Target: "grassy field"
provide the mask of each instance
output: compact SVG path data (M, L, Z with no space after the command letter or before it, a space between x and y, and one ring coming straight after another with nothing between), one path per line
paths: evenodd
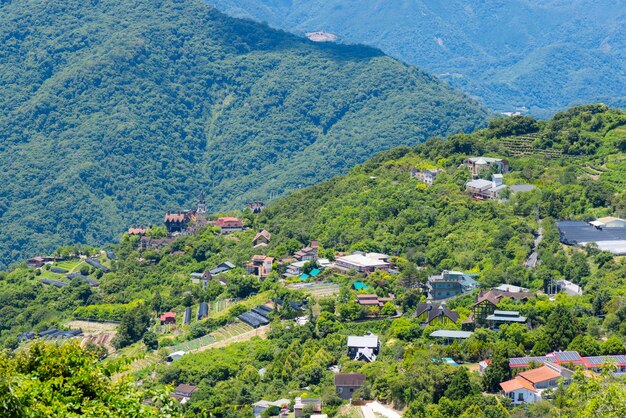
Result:
M67 259L69 260L64 260L53 264L52 267L56 267L61 268L68 270L70 273L76 270L79 270L82 264L85 264L82 260L78 259Z

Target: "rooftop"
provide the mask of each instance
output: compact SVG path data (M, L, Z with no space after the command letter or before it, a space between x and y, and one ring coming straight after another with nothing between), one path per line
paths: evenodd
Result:
M527 389L531 391L536 392L536 391L531 382L517 376L516 378L500 383L500 387L502 388L504 392L508 393L516 390L523 389Z
M538 368L519 373L519 376L535 384L547 381L561 377L560 373L551 368L546 366L543 366Z
M366 375L357 373L339 373L334 375L334 382L335 386L350 386L355 387L362 386L366 379Z
M370 267L387 266L390 264L380 259L381 258L370 257L370 254L354 254L350 255L337 258L337 261L340 261L359 266L364 267Z
M378 337L375 335L366 335L364 336L349 336L348 338L347 345L350 347L368 347L373 348L378 347L379 341Z
M467 339L474 333L469 331L447 330L436 330L430 334L430 337L439 338Z

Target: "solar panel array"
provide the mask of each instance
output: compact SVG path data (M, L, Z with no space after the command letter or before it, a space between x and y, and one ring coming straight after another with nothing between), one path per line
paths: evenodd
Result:
M538 356L534 357L526 357L510 358L508 363L512 366L519 365L526 365L532 362L540 364L545 362L548 361L548 357L544 356Z
M561 352L554 352L553 354L556 359L560 362L568 362L573 361L571 362L581 361L583 360L579 353L574 351L565 351Z
M616 355L612 356L600 356L584 357L590 365L595 366L603 365L608 364L626 364L626 356L622 355Z

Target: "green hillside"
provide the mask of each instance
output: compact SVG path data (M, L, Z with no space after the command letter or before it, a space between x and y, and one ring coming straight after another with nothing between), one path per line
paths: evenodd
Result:
M485 109L422 71L400 63L371 48L322 45L248 21L228 18L202 2L110 0L93 2L27 0L0 3L0 172L0 265L50 249L62 243L108 243L131 223L160 223L163 211L190 207L202 191L213 210L243 206L251 198L267 199L339 174L376 152L402 144L414 144L432 136L471 130L485 122Z
M415 1L340 0L334 1L293 0L207 0L231 15L254 18L274 26L301 34L316 31L326 31L336 34L340 41L373 45L393 56L424 68L477 98L494 110L503 112L525 107L534 115L547 118L556 111L587 102L601 102L620 107L626 106L626 55L626 36L622 28L626 17L623 3L617 0L573 1L502 1L492 0L480 2L423 0Z
M124 234L112 260L94 248L60 247L57 254L95 255L113 271L105 272L73 259L52 266L78 269L100 285L92 288L79 278L71 280L47 266L35 270L21 265L0 274L0 346L10 349L39 346L16 340L19 333L72 326L70 320L120 321L112 325L117 333L110 343L118 350L103 360L105 370L137 378L137 391L189 383L199 388L180 412L190 417L205 413L223 417L252 417L252 403L299 396L324 399L323 412L337 418L349 413L347 402L336 397L331 366L366 375L366 385L354 395L392 405L407 417L471 417L602 416L607 407L621 417L625 412L623 382L605 373L589 380L578 370L570 387L556 389L553 396L535 405L513 407L507 397L500 397L499 383L512 377L508 357L541 356L555 350L575 350L586 356L626 354L625 260L593 247L561 246L555 219L588 220L605 215L626 215L626 113L601 105L590 105L570 109L545 122L523 117L492 120L487 129L430 140L416 147L398 147L380 154L340 176L275 201L259 215L234 211L250 229L227 236L211 226L179 239L162 249L139 250L139 237ZM446 346L429 334L438 329L459 330L470 316L478 290L446 300L446 307L458 314L458 321L424 325L416 316L417 304L425 300L423 284L429 275L441 273L444 268L473 273L482 291L503 283L526 287L533 295L517 301L504 296L497 304L498 309L518 311L529 323L502 325L499 331L478 327L470 338ZM356 250L388 253L396 267L395 272L378 271L366 276L353 271L324 270L315 278L283 277L289 258L312 239L320 241L320 255L331 259ZM507 195L495 201L470 198L464 187L471 174L461 163L467 156L507 157L512 170L504 175L505 185L534 184L534 191ZM346 336L375 332L383 342L374 363L350 360L346 354ZM236 318L245 311L273 300L270 326L254 331ZM273 271L263 281L243 269L254 254L274 257ZM211 269L228 259L237 267L210 280L205 287L192 281L191 274ZM545 295L549 282L565 279L583 288L582 295ZM356 297L364 293L395 297L380 309L358 305ZM410 171L437 167L443 170L430 187L410 175ZM18 379L15 394L0 392L0 409L23 397L28 385ZM15 370L14 362L0 358L0 376L28 376L38 369ZM262 227L271 232L270 245L254 248L253 237ZM176 313L175 325L160 325L158 315L169 310ZM208 319L196 320L195 315L202 301L211 304ZM172 363L159 362L169 354L180 349L191 351ZM476 362L489 358L492 362L484 375L478 374ZM530 268L524 264L532 252L538 253L539 264ZM40 283L43 277L68 284L60 288ZM60 404L56 396L28 408ZM191 324L182 323L185 307L193 309ZM454 367L435 359L450 358L467 367ZM297 312L291 303L306 300L308 308ZM312 321L297 327L292 319L300 315ZM356 281L368 287L355 290ZM543 239L535 242L540 226Z

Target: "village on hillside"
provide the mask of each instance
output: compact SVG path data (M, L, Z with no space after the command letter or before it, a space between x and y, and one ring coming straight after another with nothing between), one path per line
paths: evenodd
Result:
M354 325L362 332L346 335L342 343L342 361L325 366L332 374L337 402L349 401L348 407L381 416L402 416L392 406L369 401L368 376L344 365L351 362L376 363L389 342L380 338L380 324L391 320L406 321L407 332L420 336L440 354L432 362L457 368L467 365L472 371L484 376L494 364L494 353L480 351L470 355L462 354L468 344L485 336L532 330L539 325L537 316L526 308L532 300L555 306L566 297L581 297L584 293L580 285L565 279L549 280L539 289L529 289L509 281L484 285L480 272L446 269L428 274L424 266L411 266L411 275L407 275L407 261L395 255L369 251L340 252L325 248L315 239L302 243L286 256L278 257L271 255L281 231L253 228L254 221L265 209L261 201L251 202L244 212L227 216L212 216L208 213L202 195L195 209L165 211L162 225L128 227L121 246L136 252L138 263L155 266L163 256L175 259L186 256L188 250L177 243L193 240L210 233L211 238L245 250L232 257L213 258L214 264L187 273L184 280L195 290L182 293L184 304L166 310L153 301L156 316L150 319L149 333L151 337L149 353L131 362L127 373L137 373L155 367L171 367L194 354L257 339L265 339L278 322L287 327L304 327L324 321L331 330L338 320ZM575 350L551 350L549 346L536 343L531 355L507 357L508 379L497 382L497 391L514 405L532 404L551 398L554 390L572 381L576 370L583 370L589 376L600 376L610 363L615 376L626 374L626 358L620 348L595 351L594 356ZM125 314L133 305L122 308L77 307L74 319L63 327L26 331L19 335L19 343L26 344L39 339L61 341L78 339L84 347L89 344L100 346L112 359L128 350L114 346ZM27 267L36 270L42 285L66 288L75 280L84 282L96 292L103 281L118 268L118 256L114 250L90 249L85 252L57 254L30 258ZM465 195L477 202L486 201L505 202L515 194L532 192L538 188L530 184L506 184L505 179L511 168L507 160L489 157L470 157L463 161L461 168L469 171L471 179L464 185ZM602 217L592 221L556 221L560 244L567 247L592 248L618 255L626 254L626 221L616 217ZM321 397L297 396L293 398L256 399L252 404L254 417L324 417L331 405ZM177 380L171 397L184 407L203 388L196 381ZM410 169L409 178L432 188L446 171L441 167L420 170ZM540 219L532 248L524 269L535 269L542 263L538 248L544 235ZM234 297L196 302L192 294L221 294L230 292ZM406 293L398 297L389 284L401 277ZM264 283L279 282L282 292L263 291ZM260 285L255 288L246 283L251 279Z

